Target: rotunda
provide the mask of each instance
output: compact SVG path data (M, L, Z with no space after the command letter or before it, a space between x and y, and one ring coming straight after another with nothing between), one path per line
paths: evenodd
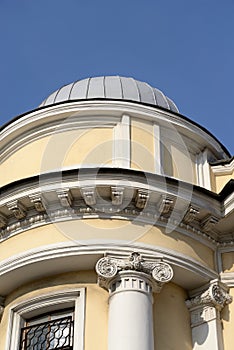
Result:
M0 350L50 350L54 349L73 350L182 350L231 350L234 308L232 301L234 281L234 253L233 242L234 218L233 185L234 161L228 151L210 132L180 113L175 103L162 92L146 83L130 78L115 76L86 78L64 86L45 99L38 108L20 115L1 128L0 197L0 297L1 307Z

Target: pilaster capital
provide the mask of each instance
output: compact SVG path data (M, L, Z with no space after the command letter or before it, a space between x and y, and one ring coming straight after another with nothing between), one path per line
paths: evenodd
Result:
M186 303L187 307L191 310L200 306L210 306L215 307L219 312L226 305L230 304L232 302L232 298L229 294L228 291L228 287L223 283L217 280L213 280L212 282L211 280L209 287L204 291L203 291L199 294L194 296L190 299L186 301Z
M167 263L160 260L153 262L148 262L143 259L139 253L134 252L126 259L120 259L109 257L104 257L99 260L96 265L96 271L98 275L98 282L100 286L106 289L111 291L111 285L120 277L124 275L124 271L131 275L131 271L135 278L136 278L138 272L139 278L146 278L151 284L155 292L160 292L163 285L171 280L173 276L173 271L171 266Z

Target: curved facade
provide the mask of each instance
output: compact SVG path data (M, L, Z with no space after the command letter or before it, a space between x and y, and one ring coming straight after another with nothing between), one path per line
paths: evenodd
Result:
M1 303L0 350L63 349L84 350L115 350L120 349L153 350L232 349L233 307L232 300L234 280L233 215L233 160L223 145L206 130L180 114L174 103L158 90L131 78L115 77L97 77L83 80L63 87L48 97L40 107L17 118L1 128L0 215L0 287Z

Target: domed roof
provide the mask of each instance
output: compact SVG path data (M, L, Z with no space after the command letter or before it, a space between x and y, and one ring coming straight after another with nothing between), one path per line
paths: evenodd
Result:
M161 91L144 82L139 81L129 77L109 76L103 76L101 77L93 77L77 81L64 86L54 92L45 99L40 106L45 106L64 101L73 100L96 99L96 98L107 99L112 99L134 101L145 103L162 107L178 113L178 110L174 102L163 94Z

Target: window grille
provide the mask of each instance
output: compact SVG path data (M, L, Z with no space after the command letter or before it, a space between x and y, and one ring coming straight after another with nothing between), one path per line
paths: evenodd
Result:
M66 316L68 317L59 318L49 321L41 323L34 324L30 326L25 327L21 329L20 350L51 350L55 349L64 350L73 350L73 323L72 316Z

